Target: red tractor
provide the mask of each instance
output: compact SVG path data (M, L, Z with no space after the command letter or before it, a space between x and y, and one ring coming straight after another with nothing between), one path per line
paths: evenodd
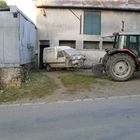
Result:
M118 81L126 81L130 79L134 74L135 70L138 70L140 66L140 33L116 33L112 35L115 37L114 42L113 48L109 49L106 49L106 53L102 60L102 63L104 70L111 79Z

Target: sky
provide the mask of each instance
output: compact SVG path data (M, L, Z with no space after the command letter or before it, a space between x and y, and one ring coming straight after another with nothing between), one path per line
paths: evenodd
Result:
M34 4L33 0L5 0L8 5L15 5L28 17L35 23L36 21L36 17L35 19L36 16Z

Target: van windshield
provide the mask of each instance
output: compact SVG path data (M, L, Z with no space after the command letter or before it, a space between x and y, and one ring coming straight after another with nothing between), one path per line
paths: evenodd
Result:
M75 49L71 48L68 48L64 50L68 55L79 55L79 54Z

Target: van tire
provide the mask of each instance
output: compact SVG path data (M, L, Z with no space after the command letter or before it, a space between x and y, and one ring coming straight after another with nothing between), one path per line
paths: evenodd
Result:
M48 72L52 71L52 69L50 65L48 63L46 66L46 71Z

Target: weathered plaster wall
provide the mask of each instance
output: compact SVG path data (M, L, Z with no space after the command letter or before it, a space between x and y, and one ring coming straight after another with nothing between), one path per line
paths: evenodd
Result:
M139 12L111 11L101 10L101 35L84 35L83 32L84 14L84 10L80 9L72 9L75 14L75 15L72 13L70 9L50 9L52 8L46 9L39 9L38 7L37 12L37 20L38 34L39 40L49 40L50 42L50 46L58 46L59 44L59 40L75 40L76 42L76 49L80 51L86 55L87 57L87 64L91 65L91 62L96 63L99 61L100 57L103 57L104 53L102 42L103 39L102 36L106 36L111 35L115 32L121 32L122 22L123 20L125 24L125 32L135 32L140 31L140 14ZM100 42L99 45L99 49L83 49L83 41L96 41ZM81 15L82 16L81 33L80 35L80 21L79 19ZM108 39L104 39L104 41L108 41ZM43 16L45 12L46 16Z
M86 56L86 59L84 65L85 63L85 67L90 67L95 64L99 63L101 56L102 58L105 54L105 51L95 50L97 51L91 50L78 50L80 53Z
M95 35L84 35L83 32L83 24L84 10L75 10L74 8L73 12L80 18L80 14L82 17L82 34L80 34L80 22L78 18L68 9L49 9L45 10L46 16L43 16L43 12L44 13L42 9L37 9L37 20L38 34L39 40L49 40L51 41L51 45L58 45L59 40L72 40L81 41L85 40L92 41L100 41L100 37L103 35L109 35L113 33L113 32L117 32L121 31L121 24L123 20L125 23L125 31L128 32L136 32L140 29L140 25L139 27L140 22L139 17L140 19L140 14L139 12L135 12L111 11L101 11L101 36ZM77 47L82 50L82 46L78 46L78 42Z
M140 31L140 19L139 21L140 17L140 12L136 12L130 11L131 12L115 11L102 11L101 17L102 21L102 35L111 34L114 32L120 32L121 30L121 24L123 20L125 24L124 30L125 28L125 32L136 32Z

